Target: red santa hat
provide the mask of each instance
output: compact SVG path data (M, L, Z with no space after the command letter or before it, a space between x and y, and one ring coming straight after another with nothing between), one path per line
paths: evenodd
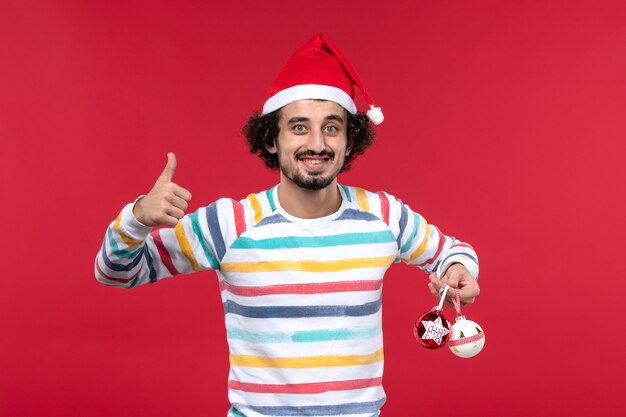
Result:
M358 86L370 109L366 112L371 122L377 125L381 123L384 118L380 107L376 107L371 97L367 92L357 74L343 54L323 35L319 34L312 39L294 53L272 84L268 91L262 113L264 115L272 112L294 101L305 99L319 99L332 101L340 105L352 114L356 113L354 85Z

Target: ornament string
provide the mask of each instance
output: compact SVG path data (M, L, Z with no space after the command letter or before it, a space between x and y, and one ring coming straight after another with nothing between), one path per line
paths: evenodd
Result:
M457 317L464 318L464 317L461 313L460 290L456 289L452 289L454 292L454 296L452 299L453 304L457 314ZM436 309L440 311L443 309L443 304L445 300L447 293L451 288L448 284L442 289L440 291L440 302Z
M453 299L453 303L457 314L457 318L464 318L464 317L461 313L460 291L461 290L456 289L455 292L455 296Z
M436 310L441 311L443 310L443 306L445 299L446 295L448 291L451 287L448 285L447 285L441 290L440 291L440 301L439 305L435 308Z

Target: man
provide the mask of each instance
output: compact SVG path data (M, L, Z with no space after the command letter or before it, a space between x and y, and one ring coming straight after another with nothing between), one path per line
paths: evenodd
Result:
M172 182L176 166L175 155L169 153L167 165L150 193L125 207L109 228L96 262L96 278L103 283L128 288L178 274L208 269L217 270L224 306L231 367L229 379L230 417L251 416L377 416L386 396L381 386L383 366L381 299L383 274L392 263L401 261L418 266L430 274L429 288L435 297L446 284L460 292L462 303L472 303L479 292L477 258L470 246L447 236L391 195L338 184L336 176L370 145L374 136L368 119L377 124L382 121L382 112L375 106L346 58L321 34L297 51L272 85L261 115L253 115L244 130L252 152L258 153L267 166L280 169L280 182L276 187L241 200L223 199L185 216L191 193ZM358 86L371 107L367 115L355 111L353 84ZM152 231L152 226L174 226Z

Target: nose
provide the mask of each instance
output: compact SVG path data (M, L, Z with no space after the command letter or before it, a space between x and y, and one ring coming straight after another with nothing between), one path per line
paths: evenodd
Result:
M310 136L308 145L308 149L316 153L321 153L326 149L325 136L320 130L315 130Z

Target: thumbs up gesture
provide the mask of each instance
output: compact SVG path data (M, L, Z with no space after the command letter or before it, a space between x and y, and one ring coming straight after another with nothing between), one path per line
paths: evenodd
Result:
M188 202L191 198L191 193L187 190L179 186L172 181L176 168L176 156L171 152L167 154L168 160L165 168L157 180L150 192L136 203L133 210L133 214L138 221L147 226L153 227L166 225L171 226L175 226L184 215L188 207Z

